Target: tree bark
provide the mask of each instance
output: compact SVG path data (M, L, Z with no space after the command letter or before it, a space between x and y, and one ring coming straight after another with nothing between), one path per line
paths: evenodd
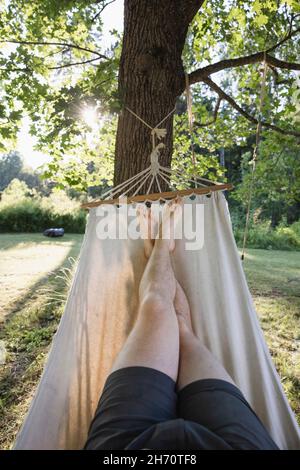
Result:
M124 34L119 73L119 93L122 104L122 111L119 117L116 142L115 165L115 185L120 183L146 168L150 163L149 157L152 150L151 131L125 108L129 108L144 120L152 127L159 123L175 106L177 97L183 92L185 83L183 66L181 57L189 24L194 15L203 2L198 0L124 0ZM171 163L173 134L173 115L161 126L167 129L167 136L163 141L166 147L161 151L160 163L168 167Z

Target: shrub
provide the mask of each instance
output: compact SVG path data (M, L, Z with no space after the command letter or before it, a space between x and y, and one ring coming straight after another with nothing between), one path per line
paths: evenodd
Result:
M54 193L53 197L47 198L35 197L37 198L22 197L17 199L7 195L0 204L0 232L40 232L50 227L63 227L66 232L77 233L84 233L86 222L86 215L85 211L81 210L78 201L70 200L64 193L59 195Z
M247 239L247 246L251 248L271 249L286 250L300 250L300 221L299 221L288 227L279 226L275 229L270 228L270 223L264 222L252 225L249 229ZM239 228L235 228L234 233L238 247L243 244L244 229Z
M24 181L20 181L18 178L14 178L5 189L3 193L2 199L2 203L5 204L9 204L17 200L22 200L34 193L30 189Z
M296 221L298 222L295 222L291 225L289 227L293 232L294 234L295 232L296 236L300 238L300 220Z

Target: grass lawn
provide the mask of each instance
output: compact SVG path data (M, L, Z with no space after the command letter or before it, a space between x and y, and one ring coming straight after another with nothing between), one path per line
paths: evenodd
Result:
M63 308L73 262L68 259L78 257L83 235L67 235L61 239L47 239L38 234L0 234L0 284L2 295L0 301L0 340L7 350L6 362L0 368L0 449L9 449L25 415L39 379L52 338L56 330ZM272 251L249 249L244 264L245 270L264 333L290 402L296 414L300 419L300 366L299 362L300 322L300 252Z
M244 267L249 285L264 334L278 372L290 403L300 424L300 293L300 252L280 251L271 250L249 249L244 263Z
M24 304L25 301L30 298L32 300L37 297L37 291L40 295L39 287L44 285L48 278L49 273L58 271L61 267L66 265L68 258L74 256L76 257L79 251L82 239L82 235L66 235L61 239L50 239L45 237L40 234L0 234L0 251L1 255L0 274L0 289L2 294L0 298L0 322L4 320L7 315L11 315L14 311L20 309L20 302Z
M11 445L27 411L41 373L52 338L56 330L61 315L68 287L68 277L69 271L79 253L83 235L66 235L60 239L45 238L40 234L0 234L0 285L2 294L0 302L0 340L5 347L7 352L5 365L0 365L0 449L8 449Z

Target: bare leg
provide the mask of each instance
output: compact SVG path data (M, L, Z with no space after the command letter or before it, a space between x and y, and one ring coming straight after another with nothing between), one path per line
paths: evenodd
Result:
M150 257L153 249L155 240L157 233L157 222L155 219L154 214L152 214L152 205L149 209L145 204L140 204L137 209L137 217L139 218L140 230L141 237L144 241L144 253L147 259Z
M189 304L182 288L177 281L177 286L174 304L179 326L180 348L179 370L178 374L177 387L180 390L187 385L197 380L212 378L224 380L234 384L232 379L224 368L219 362L194 333L191 320Z
M159 234L151 251L148 242L145 248L145 254L152 251L140 284L139 293L140 301L138 317L135 325L114 364L112 371L125 367L138 366L150 367L158 370L168 375L175 381L177 380L179 357L179 338L178 323L174 307L174 301L176 289L176 282L170 260L170 251L174 249L174 240L164 238L164 224L167 218L173 218L176 211L176 202L166 204L163 214L163 224L159 230Z

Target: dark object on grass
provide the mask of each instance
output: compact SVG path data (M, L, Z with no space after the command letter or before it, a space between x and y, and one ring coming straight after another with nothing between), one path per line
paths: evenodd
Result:
M51 237L60 237L64 236L64 229L62 228L48 228L50 229L46 229L43 233L44 236Z

